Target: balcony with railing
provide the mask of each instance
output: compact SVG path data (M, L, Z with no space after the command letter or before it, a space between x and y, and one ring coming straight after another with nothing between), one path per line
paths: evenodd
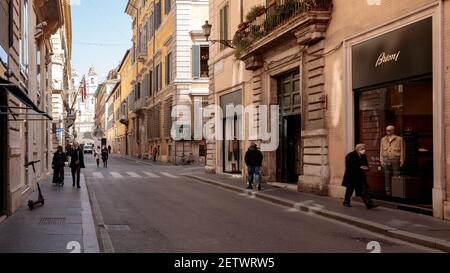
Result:
M245 18L248 20L240 25L233 39L233 44L235 48L235 54L236 58L246 61L246 65L247 69L252 69L255 56L257 56L269 50L274 46L282 44L287 41L296 40L302 46L306 46L319 40L324 38L324 34L331 19L332 0L281 0L279 1L273 1L267 6L256 6L251 9Z

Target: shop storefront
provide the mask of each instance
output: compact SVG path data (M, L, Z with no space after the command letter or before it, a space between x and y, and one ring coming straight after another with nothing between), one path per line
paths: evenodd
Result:
M234 107L242 105L242 91L236 91L220 97L220 103L223 113L222 127L223 129L223 137L222 144L220 147L221 151L222 171L225 173L233 173L240 174L242 169L242 138L243 128L242 119L243 113L240 111L231 112L226 110L228 105Z
M434 182L434 158L435 145L434 126L441 126L434 121L433 101L434 97L433 78L433 18L429 17L409 24L400 28L353 45L351 49L352 59L352 83L354 106L354 135L355 143L366 143L370 169L368 181L373 195L380 199L419 206L432 212L433 206L432 193Z

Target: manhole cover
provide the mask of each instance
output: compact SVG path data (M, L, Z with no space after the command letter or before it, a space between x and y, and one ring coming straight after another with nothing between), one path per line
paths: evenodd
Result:
M65 218L55 218L43 217L45 218L40 218L39 225L62 225L64 224Z
M127 225L107 225L105 224L104 226L106 230L111 231L130 231L130 227Z

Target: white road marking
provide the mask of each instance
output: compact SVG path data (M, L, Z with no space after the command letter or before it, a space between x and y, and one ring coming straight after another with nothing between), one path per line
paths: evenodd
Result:
M123 177L120 173L116 172L110 172L110 174L111 174L113 178L123 178Z
M100 179L104 178L103 174L100 172L94 172L92 173L94 178L100 178Z
M158 178L161 177L151 172L143 171L143 173L149 177L154 178Z
M126 172L128 175L134 178L140 178L143 176L141 176L135 172Z
M160 172L161 174L167 177L172 178L180 178L177 176L175 176L166 172Z

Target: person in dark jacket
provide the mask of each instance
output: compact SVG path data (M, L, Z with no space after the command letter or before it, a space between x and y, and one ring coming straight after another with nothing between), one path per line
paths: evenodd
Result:
M108 153L111 154L111 151L112 149L110 145L108 145Z
M256 179L256 183L259 191L260 189L261 191L261 170L263 158L263 155L261 151L260 151L255 143L251 143L251 144L247 151L245 155L245 162L247 166L248 175L247 177L248 185L247 189L253 189L253 178L255 175Z
M345 167L346 165L342 186L346 187L345 199L343 203L345 207L351 207L351 199L355 190L357 195L361 196L367 208L370 209L377 207L373 202L367 192L369 186L367 180L367 173L369 170L369 166L366 153L366 148L364 144L358 144L355 148L355 150L349 153L346 157L345 162Z
M107 167L107 162L109 153L107 148L105 147L107 146L103 146L102 153L102 157L103 165L106 169Z
M70 166L72 174L73 183L73 187L75 187L75 180L77 183L77 188L81 188L80 185L80 174L81 168L85 168L84 161L84 155L79 143L75 142L74 144L74 148L71 150L70 155L71 159Z
M63 147L58 145L57 150L54 154L52 162L52 168L54 169L53 182L53 183L57 184L64 185L64 171L66 155L63 151Z

